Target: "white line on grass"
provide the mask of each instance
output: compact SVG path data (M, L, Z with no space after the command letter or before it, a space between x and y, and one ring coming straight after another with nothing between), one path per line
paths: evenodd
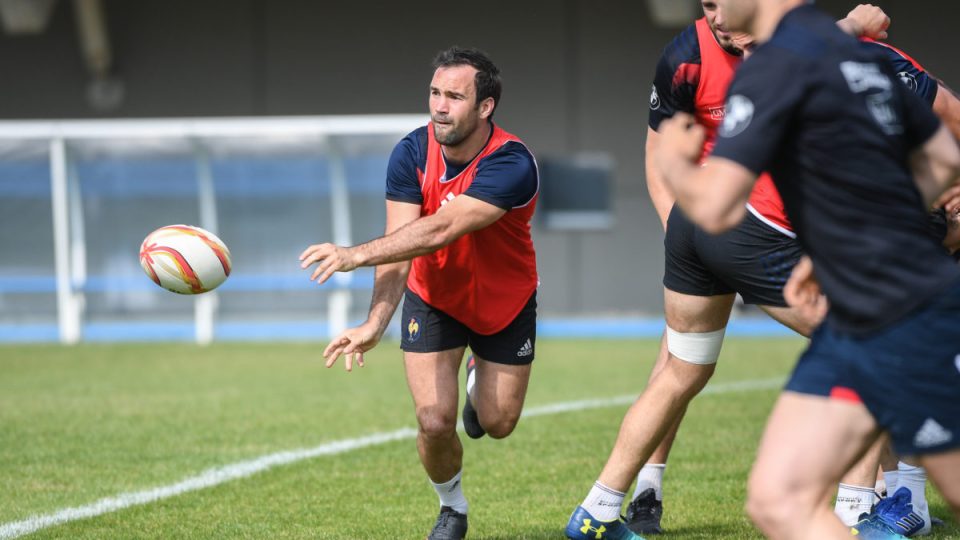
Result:
M409 427L394 431L327 443L313 448L279 452L257 458L207 470L197 475L186 478L174 484L104 498L85 506L67 508L54 512L0 525L0 540L10 539L69 522L93 517L211 487L237 479L246 477L275 467L322 456L339 454L353 450L401 440L415 438L417 431ZM533 417L629 404L636 400L636 395L608 398L563 402L530 408L523 412L523 417ZM718 394L777 388L783 384L783 378L711 384L706 387L700 394Z

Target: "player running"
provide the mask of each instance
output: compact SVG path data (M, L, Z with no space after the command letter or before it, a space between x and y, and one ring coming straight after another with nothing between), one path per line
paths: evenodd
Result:
M701 159L711 152L715 133L724 115L724 98L735 69L743 58L732 34L725 29L723 14L715 1L703 0L704 16L668 44L658 65L650 102L650 122L647 141L647 181L652 200L666 229L665 304L666 331L657 362L647 387L625 416L615 446L597 482L568 522L567 537L582 538L583 520L602 523L608 531L623 528L617 522L625 491L637 476L634 499L627 508L627 528L641 534L661 532L662 479L666 461L678 425L690 400L701 390L713 374L736 293L740 293L746 303L756 304L781 323L807 336L817 321L807 320L785 305L781 288L801 253L773 185L766 176L751 194L748 217L731 232L716 238L695 227L673 203L674 198L653 166L652 158L658 143L658 125L682 110L695 115L698 123L706 127L709 134L701 150ZM889 20L879 8L866 5L854 9L839 25L851 33L884 37Z
M743 216L743 205L759 171L771 171L806 252L811 256L832 306L826 321L819 326L772 413L750 481L748 509L752 518L770 538L849 538L849 531L822 503L831 485L884 428L890 432L896 450L902 455L919 457L951 506L960 511L960 415L960 366L955 364L960 348L960 269L929 234L923 210L960 176L960 148L924 103L902 85L885 58L839 33L822 13L798 0L720 0L730 28L749 32L765 43L737 74L727 102L727 112L714 153L702 168L695 163L704 133L684 114L664 123L657 163L692 220L714 232L729 228Z
M440 500L440 512L429 540L461 539L466 535L468 507L462 484L462 445L457 434L458 372L467 345L476 356L470 379L475 381L466 396L473 434L502 438L511 434L520 417L535 351L537 270L530 226L538 195L539 178L535 159L520 139L491 122L502 92L498 68L481 51L454 47L437 55L429 100L431 122L406 136L392 151L387 174L386 235L353 248L324 244L310 246L301 254L302 268L317 264L310 278L322 283L336 271L350 271L361 266L376 266L373 296L367 322L334 338L323 353L330 368L343 353L348 372L355 360L363 367L363 354L377 345L403 295L402 344L407 382L412 395L419 427L417 445L421 461Z

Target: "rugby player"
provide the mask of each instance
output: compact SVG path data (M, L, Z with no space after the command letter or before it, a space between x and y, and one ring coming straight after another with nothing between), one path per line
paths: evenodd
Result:
M826 319L818 328L772 413L749 484L748 512L770 538L848 538L849 530L821 503L831 486L885 428L899 455L917 456L954 510L960 509L960 428L960 369L955 360L960 352L960 270L927 231L925 211L960 175L960 148L921 99L905 88L884 56L846 37L821 13L801 0L718 0L731 30L746 31L764 43L738 73L731 88L717 146L703 168L696 165L703 133L686 114L664 123L657 163L690 219L715 233L735 225L744 215L743 203L760 171L771 171L805 252L809 253L832 306Z
M475 363L470 369L471 388L466 398L473 436L487 434L498 439L508 436L518 424L535 352L537 270L530 228L539 190L539 177L534 157L520 139L491 122L502 92L499 70L482 51L453 47L437 55L428 94L431 123L408 134L395 148L389 160L386 184L386 235L351 248L322 243L308 247L301 256L302 268L317 265L310 278L322 283L336 271L346 272L361 266L376 266L373 296L367 320L333 339L323 353L330 368L343 353L348 372L355 361L363 367L363 354L378 344L402 296L402 343L407 383L413 398L418 424L417 448L423 466L439 498L440 510L429 540L458 540L466 536L468 507L462 484L462 446L457 434L458 372L467 345L473 350Z

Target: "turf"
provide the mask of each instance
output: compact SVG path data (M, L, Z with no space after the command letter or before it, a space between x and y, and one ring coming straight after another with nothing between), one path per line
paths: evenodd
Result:
M396 344L385 344L369 355L366 367L348 374L339 369L325 370L319 360L321 344L218 344L213 346L134 344L131 345L0 346L0 524L91 503L101 498L171 484L215 467L280 451L314 447L328 442L415 426ZM436 517L436 499L419 465L412 438L333 455L311 458L214 487L38 531L29 538L422 538ZM501 441L465 439L465 489L471 505L471 539L558 538L569 514L595 479L611 447L626 404L524 419L512 437ZM776 389L711 394L699 397L690 408L667 470L665 524L671 538L760 538L743 514L744 481ZM636 394L643 386L658 344L653 341L541 341L527 402L529 408L559 402ZM763 340L732 339L726 344L714 383L785 377L803 343L800 339ZM933 538L960 538L960 530L952 519ZM941 498L930 492L934 515L948 516Z

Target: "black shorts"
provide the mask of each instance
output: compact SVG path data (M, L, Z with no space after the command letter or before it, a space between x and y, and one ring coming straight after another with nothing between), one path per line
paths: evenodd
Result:
M443 351L468 346L478 356L484 360L502 364L523 365L531 363L534 358L536 335L536 291L532 295L515 319L502 330L492 335L482 335L475 332L459 321L445 313L427 304L408 288L405 293L401 322L401 350L422 353Z
M668 290L695 296L709 296L739 293L747 304L784 307L783 288L793 268L800 259L802 252L798 242L763 222L748 211L743 221L734 228L719 235L711 235L693 224L675 204L670 214L665 237L665 270L663 284Z

